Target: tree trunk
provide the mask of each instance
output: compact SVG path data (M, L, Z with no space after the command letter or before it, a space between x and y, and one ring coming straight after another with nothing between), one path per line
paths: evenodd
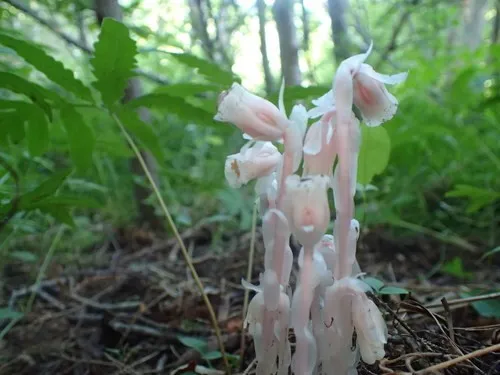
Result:
M294 0L275 0L273 7L273 14L277 27L279 39L280 49L281 66L286 85L300 85L301 81L301 74L299 66L298 53L298 47L296 31L296 27L294 21Z
M215 60L215 50L213 41L210 36L207 29L207 17L201 3L201 0L189 0L188 2L190 10L190 15L191 23L196 38L200 39L203 50L206 54L207 58L213 61Z
M487 0L464 0L463 5L462 32L462 42L472 50L475 50L480 44L482 39L485 22L485 14L488 4Z
M154 207L145 203L145 199L150 196L151 190L138 184L134 184L134 193L135 199L138 204L140 221L148 225L152 228L160 228L161 224L154 212ZM120 21L122 20L122 12L117 0L95 0L95 10L97 20L100 26L105 17L110 17ZM125 103L141 95L142 91L140 83L137 78L130 79L122 100ZM156 162L153 156L149 153L145 151L140 151L154 180L158 185L158 175ZM130 169L133 174L144 176L144 173L138 160L134 157L130 162ZM150 114L144 107L138 110L140 118L146 123L150 123Z
M334 55L337 65L341 63L345 59L350 56L350 44L348 36L346 17L349 6L348 0L328 0L328 10L331 20L331 24L332 36L334 44Z
M268 94L272 92L273 88L273 79L270 67L267 51L266 33L265 29L266 25L266 5L264 0L257 0L256 5L257 5L259 25L260 48L262 59L263 68L264 74L266 91Z
M496 0L495 3L496 14L493 20L492 31L491 41L492 45L499 43L500 25L500 0Z

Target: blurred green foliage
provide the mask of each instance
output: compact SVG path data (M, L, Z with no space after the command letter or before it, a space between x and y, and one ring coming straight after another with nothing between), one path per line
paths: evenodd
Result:
M218 94L234 81L256 86L234 73L229 65L208 60L197 42L185 45L190 28L188 20L178 21L178 12L161 19L161 25L152 30L145 20L150 13L138 2L129 2L124 9L125 23L105 19L101 31L93 20L91 5L86 2L63 2L44 0L31 5L46 20L51 12L57 14L61 32L78 33L73 17L76 12L82 12L87 43L95 41L91 57L8 4L0 8L0 215L5 223L0 232L1 250L13 257L33 261L39 256L18 247L19 239L29 234L45 233L60 222L76 228L67 240L82 241L69 247L74 250L99 240L92 227L104 222L117 226L135 223L137 206L133 193L133 183L146 184L144 178L130 173L129 162L133 155L115 123L117 118L142 147L150 151L158 161L160 186L176 222L183 229L201 222L216 222L220 233L249 229L251 224L252 186L236 191L226 186L223 171L225 155L237 152L244 141L231 125L214 122ZM450 44L450 37L459 23L460 3L423 1L417 6L397 1L366 1L353 4L353 12L363 17L361 28L369 32L376 45L369 62L385 74L408 70L409 78L404 84L390 89L401 103L397 115L382 128L369 129L363 125L363 143L360 158L357 216L364 225L386 224L397 233L405 233L401 228L431 233L456 243L471 241L492 249L498 242L500 187L500 144L499 140L500 106L499 69L500 45L483 36L480 47L472 51L459 43ZM310 101L328 91L334 70L331 46L321 49L321 58L306 67L304 86L287 88L285 94L286 109L299 100L310 108ZM141 80L145 94L124 104L120 101L128 79L134 76ZM411 12L410 20L397 37L397 44L384 56L384 51L394 37L391 25L397 24L403 12ZM256 15L242 6L241 13L247 18L238 31L245 37L252 35ZM232 42L225 51L231 61L245 47ZM363 51L367 41L353 28L352 41ZM145 107L151 111L151 123L144 122L136 111ZM318 35L321 22L312 16L310 26L311 36ZM163 85L146 78L137 68L162 78ZM277 104L277 91L266 94L260 94ZM305 60L311 61L312 52L304 50L300 52ZM315 51L315 39L311 38L311 49Z

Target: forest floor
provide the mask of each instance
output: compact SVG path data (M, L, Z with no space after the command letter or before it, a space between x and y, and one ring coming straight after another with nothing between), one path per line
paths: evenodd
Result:
M24 264L10 264L4 279L4 294L11 307L21 307L34 294L35 298L32 310L12 328L0 343L0 374L38 375L75 374L181 374L194 373L218 374L223 367L207 310L177 246L175 239L160 239L146 231L128 228L116 232L101 247L88 250L88 259L72 265L52 264L50 271L38 290L28 286L30 271ZM459 254L473 278L465 280L434 271L446 246L447 256L460 250L427 238L394 239L383 229L376 229L362 235L359 243L358 260L363 271L394 286L405 288L410 291L409 295L371 295L384 314L389 330L385 359L371 366L360 364L359 374L500 374L500 320L479 315L476 308L488 309L488 301L500 302L500 263L479 262L477 254L461 250ZM243 291L240 280L247 274L248 252L251 235L245 234L228 239L222 255L210 249L211 227L189 229L183 236L215 310L222 330L226 350L235 373L253 374L255 362L252 341L245 335L245 350L241 350ZM252 280L255 284L262 269L263 249L261 238L258 232ZM481 295L473 300L465 296L467 292ZM422 371L434 365L435 372ZM297 276L294 269L292 280Z

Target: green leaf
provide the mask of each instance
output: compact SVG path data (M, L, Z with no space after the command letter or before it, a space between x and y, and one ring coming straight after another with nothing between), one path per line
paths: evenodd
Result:
M134 108L145 107L159 109L166 111L177 116L182 120L196 123L202 125L211 125L220 127L221 125L213 120L215 109L213 113L210 113L203 109L188 103L182 98L172 96L168 94L163 93L161 94L150 94L144 95L132 100L126 104L127 108Z
M500 199L500 192L495 191L483 188L463 184L459 184L454 187L454 189L446 193L445 197L463 197L469 199L469 203L467 207L467 213L473 213L478 211L484 207L492 204L498 199Z
M202 359L207 360L214 360L222 358L222 353L219 351L212 351L210 352L205 353L202 355Z
M196 350L201 353L206 353L207 347L208 345L206 341L197 338L186 336L179 335L177 337L182 344L186 346Z
M27 129L27 133L28 149L32 156L40 156L48 149L49 145L49 125L45 116L42 110L37 107L33 107L31 112L28 113Z
M66 68L62 63L46 53L43 49L31 43L2 33L0 33L0 43L12 49L29 64L33 65L36 69L45 74L46 77L58 85L84 99L93 100L90 91L80 80L75 78L73 72Z
M49 207L53 206L75 208L91 208L96 209L102 206L99 202L94 199L89 197L80 196L62 195L60 194L56 196L50 196L37 201L26 203L23 207L23 209L32 209Z
M24 314L20 312L13 310L9 308L0 308L0 320L9 319L17 319L21 318Z
M21 208L29 204L33 204L33 202L38 201L53 195L64 182L69 175L72 171L71 169L54 173L53 175L44 181L33 190L21 196L19 206Z
M219 85L211 84L187 83L180 83L178 84L174 84L162 86L156 89L154 93L161 94L167 94L171 96L182 97L186 97L198 94L209 92L217 92L217 93L223 89L223 87Z
M409 291L403 288L390 286L385 286L378 291L379 294L392 295L399 294L397 295L404 294L409 294Z
M149 150L157 159L159 161L163 160L163 154L159 139L150 125L141 120L136 112L126 107L116 114L126 129L128 131L139 140L141 144Z
M38 259L37 255L33 253L28 251L19 250L17 251L13 251L9 253L9 257L27 263L35 263Z
M50 207L39 207L39 208L42 212L47 213L53 217L58 221L71 227L75 228L76 226L73 219L70 208L66 207L48 206Z
M111 18L104 18L101 29L98 41L94 45L95 51L91 63L96 80L92 85L100 92L104 104L110 107L118 100L122 98L128 79L134 75L133 70L136 65L136 59L137 49L135 41L130 36L129 31L125 25Z
M381 126L371 127L361 125L361 147L358 159L358 166L357 179L360 184L364 185L369 184L374 176L383 172L388 163L390 154L390 138L385 128Z
M446 263L441 267L441 271L455 277L469 279L473 277L473 273L465 271L462 259L459 257L454 257L452 260Z
M27 119L23 116L27 114L22 115L15 111L0 111L0 126L2 130L0 133L6 138L7 134L13 143L18 143L22 141L25 137L25 131L24 124Z
M48 96L52 96L51 99L54 99L54 95L50 95L49 91L38 85L12 73L4 72L0 72L0 87L6 88L6 89L16 93L25 95L37 105L46 113L48 118L52 121L52 111L50 106L46 100Z
M71 157L77 168L81 171L83 171L91 167L93 162L92 158L95 145L95 137L90 127L86 124L82 115L71 106L66 106L61 109L60 115L68 138Z
M496 299L497 300L491 300L477 301L472 303L473 308L478 312L481 316L491 318L500 318L500 300ZM480 294L475 294L463 292L459 294L463 298L467 298L477 296Z
M231 72L223 69L217 64L188 53L167 53L172 56L176 59L176 60L185 65L192 68L195 68L198 73L205 76L209 81L217 83L224 85L230 85L239 79Z
M365 277L367 278L363 278L362 281L369 285L373 290L378 292L378 291L385 286L384 282L376 278L372 277Z

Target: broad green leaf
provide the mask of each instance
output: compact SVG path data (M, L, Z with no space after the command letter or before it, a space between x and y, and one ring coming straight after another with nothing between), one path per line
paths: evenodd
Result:
M126 104L127 108L138 108L142 106L149 108L160 109L176 115L182 120L190 122L194 122L200 125L205 125L220 126L220 124L214 121L213 118L215 114L215 108L213 113L210 113L201 108L192 105L186 102L184 99L163 93L161 94L148 94L137 98Z
M201 353L205 353L208 345L206 341L204 340L192 337L179 335L177 337L182 344L186 346L196 350Z
M9 319L17 319L21 318L24 314L20 312L13 310L7 307L8 308L0 308L0 320Z
M100 133L96 140L95 151L97 152L101 152L105 155L109 156L124 157L132 157L133 153L128 146L123 138L116 137L116 135L102 135Z
M80 80L75 78L73 72L66 68L62 63L46 53L43 49L31 43L8 35L0 32L0 43L12 49L29 64L33 65L36 69L45 74L47 78L67 90L84 99L93 100L90 91Z
M60 113L62 121L68 137L70 153L72 159L78 169L83 171L83 170L89 169L93 162L92 158L95 145L95 140L94 135L90 127L86 124L82 115L71 106L66 106L62 108Z
M383 172L389 162L390 150L390 139L388 134L384 127L380 126L374 127L370 127L362 125L361 128L361 147L358 159L358 165L357 180L361 185L369 184L374 176Z
M29 112L29 116L27 122L27 134L28 150L32 156L39 156L43 154L48 149L49 143L49 125L45 116L42 110L37 107L33 107L31 112Z
M105 18L102 23L101 30L98 41L94 45L95 50L94 55L90 62L93 68L93 73L97 80L92 85L100 92L104 104L110 107L123 96L129 78L134 75L133 70L136 65L136 59L137 49L135 41L130 36L129 31L125 25L111 18Z
M231 72L223 69L217 64L188 53L168 53L181 63L189 67L197 69L197 73L205 76L208 80L212 82L230 86L233 83L239 79Z
M150 151L157 159L159 161L163 160L163 154L159 139L153 130L152 127L140 119L137 112L126 107L116 114L128 132L140 141L140 143Z
M62 206L46 206L48 207L42 206L44 207L38 207L41 211L50 215L58 221L69 226L74 228L75 224L73 218L71 214L71 208Z
M24 125L26 120L25 115L21 116L17 111L0 111L0 127L2 130L0 133L6 138L8 134L10 140L14 143L18 143L22 141L25 137L25 130Z
M48 118L52 121L52 111L50 106L47 102L48 95L53 97L50 98L54 100L54 94L50 95L49 91L38 85L12 73L4 72L0 72L0 88L4 88L13 92L27 96L47 114Z
M167 94L171 96L181 97L185 97L208 92L217 92L221 91L225 88L219 85L211 84L187 83L180 83L178 84L174 84L162 86L156 89L155 93L163 94Z
M379 291L383 286L384 288L384 282L376 278L372 277L366 277L362 279L362 281L370 286L374 291Z
M485 317L498 318L500 318L500 301L498 300L488 300L486 301L481 301L473 302L472 304L475 310L481 315Z
M23 207L24 205L33 204L33 202L41 200L50 196L54 194L64 182L69 175L73 170L69 169L54 173L54 174L44 181L33 190L23 195L20 199L20 207Z
M490 318L500 318L500 299L494 299L490 300L479 301L473 302L472 305L477 312L482 316ZM476 294L463 292L459 294L462 298L466 298L478 296L481 294Z
M409 294L409 291L403 288L391 286L384 286L377 292L380 294L390 295L401 294Z
M9 257L27 263L35 263L38 259L37 255L31 252L27 251L20 250L16 250L9 253Z
M205 353L202 355L202 359L207 360L214 360L222 358L222 353L219 351L212 351L210 352Z

